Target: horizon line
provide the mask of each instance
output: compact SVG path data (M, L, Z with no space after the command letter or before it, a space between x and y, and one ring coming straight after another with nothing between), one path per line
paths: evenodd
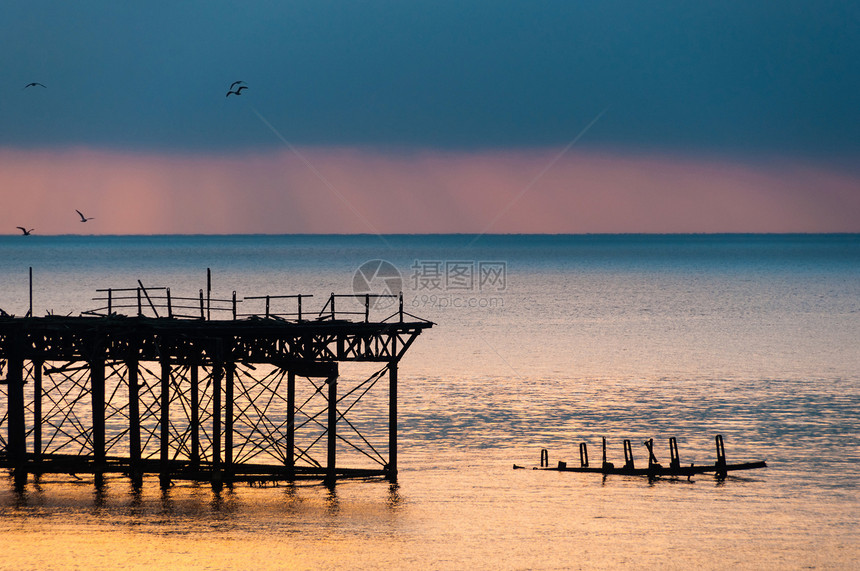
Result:
M688 236L845 236L860 235L860 231L838 231L816 232L793 231L777 232L762 232L751 231L747 232L585 232L581 233L571 232L499 232L495 233L463 232L378 233L366 232L345 233L329 232L280 233L172 233L150 234L32 234L28 236L12 233L0 234L5 237L37 238L42 237L214 237L258 237L262 236L273 237L347 237L412 236L419 237L424 236L503 237L526 236Z

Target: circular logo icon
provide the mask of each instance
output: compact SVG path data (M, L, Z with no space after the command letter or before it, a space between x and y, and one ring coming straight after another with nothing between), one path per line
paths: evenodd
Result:
M397 298L402 290L403 281L400 273L396 266L385 260L369 260L360 265L356 270L353 277L353 293L358 297L363 297L367 294L374 294L370 299L370 304L372 308L384 309L392 306L397 302Z

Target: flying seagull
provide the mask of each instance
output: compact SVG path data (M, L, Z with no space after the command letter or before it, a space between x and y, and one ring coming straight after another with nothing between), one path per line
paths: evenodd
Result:
M229 97L229 95L233 94L237 95L241 95L242 90L249 88L245 85L241 85L234 91L228 91L225 97Z
M235 81L231 84L230 88L231 90L237 85L241 84L245 84L245 82L240 80L239 81Z
M35 229L29 229L29 230L24 227L17 226L19 227L16 227L22 231L22 235L27 236L31 235L31 232Z
M45 85L38 82L32 82L26 85L25 85L24 89L31 87L38 86L42 86L40 87L46 88L46 86Z
M83 213L82 213L78 210L75 211L79 214L79 215L81 219L80 221L82 222L86 222L89 220L95 219L93 218L89 218L85 217Z

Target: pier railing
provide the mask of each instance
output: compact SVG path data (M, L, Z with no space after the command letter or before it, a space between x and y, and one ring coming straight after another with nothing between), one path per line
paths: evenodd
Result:
M235 290L230 299L213 298L201 288L196 297L180 296L173 295L169 287L145 287L141 283L137 287L96 289L97 295L91 299L102 304L81 314L93 316L132 315L144 317L209 320L220 317L234 320L251 318L274 319L294 322L313 321L358 321L369 323L372 317L378 322L404 321L406 317L421 321L426 321L405 311L402 292L398 294L339 294L331 293L321 310L316 311L308 307L307 302L314 294L268 295L246 296L239 299ZM249 308L244 311L239 308Z
M232 313L233 319L237 317L237 299L234 291L232 300L206 298L201 288L197 297L173 296L169 287L146 287L140 286L135 288L118 288L96 289L98 295L91 299L104 304L99 307L81 312L85 315L101 316L116 315L129 315L193 319L211 319L212 313Z

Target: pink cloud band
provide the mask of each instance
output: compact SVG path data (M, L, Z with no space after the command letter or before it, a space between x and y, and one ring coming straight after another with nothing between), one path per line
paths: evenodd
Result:
M559 150L395 153L353 148L300 148L301 158L289 150L240 154L166 155L80 149L31 151L0 149L0 190L4 199L0 215L0 233L17 233L16 226L34 227L37 234L92 233L96 234L237 233L515 233L860 232L860 176L847 170L815 164L778 161L742 164L718 160L571 151L539 177ZM79 222L75 208L95 218L84 226Z

